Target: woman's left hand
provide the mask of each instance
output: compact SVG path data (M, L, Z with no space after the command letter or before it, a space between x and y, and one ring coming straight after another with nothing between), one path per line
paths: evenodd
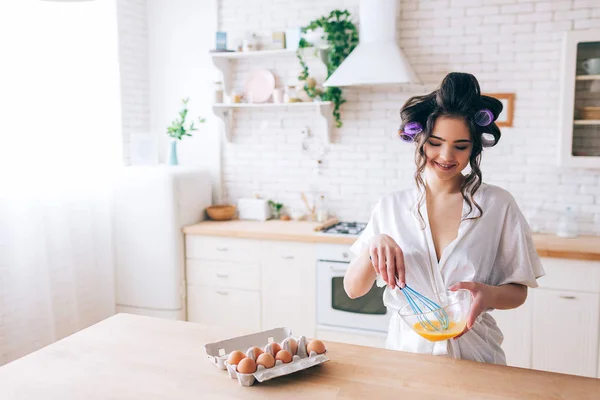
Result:
M457 339L470 330L475 323L478 316L482 313L492 308L495 287L476 282L461 282L450 287L449 290L454 291L461 289L466 289L470 291L473 297L470 310L465 328L462 333L453 338Z

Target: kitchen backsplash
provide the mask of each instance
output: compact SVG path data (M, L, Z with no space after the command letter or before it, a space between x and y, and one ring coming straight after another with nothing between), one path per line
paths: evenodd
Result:
M302 150L301 128L310 126L315 136L324 133L312 110L247 110L236 113L232 142L226 146L223 159L225 199L232 201L257 192L287 204L301 205L299 191L308 191L315 186L325 194L329 208L344 220L367 220L372 206L382 194L413 185L414 162L412 146L402 143L396 136L401 105L409 97L435 88L448 71L472 72L479 80L484 92L516 92L514 127L502 129L502 138L498 146L484 151L482 168L485 181L508 189L516 198L535 230L554 231L560 212L570 205L579 211L581 232L600 234L600 171L556 167L562 38L565 31L600 27L600 9L593 6L594 1L441 0L437 1L401 1L401 12L397 22L400 44L425 87L377 87L344 89L344 95L348 102L343 105L343 128L334 130L333 141L322 165L322 175L315 178L314 163ZM234 36L256 31L259 37L301 25L334 9L348 9L358 21L358 0L353 0L250 2L246 0L220 0L218 28ZM290 54L275 58L238 61L233 74L240 80L252 69L269 68L283 84L293 84L299 71L298 61Z

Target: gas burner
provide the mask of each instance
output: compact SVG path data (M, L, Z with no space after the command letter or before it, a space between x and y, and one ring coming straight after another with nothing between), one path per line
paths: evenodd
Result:
M363 231L367 224L359 222L340 222L328 228L322 232L326 234L347 235L359 235Z

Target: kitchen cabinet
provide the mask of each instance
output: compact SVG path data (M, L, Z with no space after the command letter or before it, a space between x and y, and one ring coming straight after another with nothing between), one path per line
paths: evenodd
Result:
M385 347L385 334L373 335L316 326L316 247L314 243L275 240L201 236L187 234L186 239L186 265L188 321L257 331L278 326L288 326L297 335L368 346ZM494 310L491 315L495 318L505 337L502 347L505 351L508 365L519 367L586 376L600 377L600 262L546 257L541 260L547 275L539 279L539 288L529 290L526 303L514 310Z
M187 321L238 329L247 329L257 331L261 329L260 254L260 242L242 239L193 236L186 236L186 271L187 293Z
M533 291L530 288L527 301L521 306L515 309L507 310L494 310L491 314L496 321L504 336L504 340L502 344L502 348L506 356L507 365L516 367L527 368L531 368L531 358L532 326L531 322L532 316Z
M339 328L329 329L323 326L319 326L316 333L316 338L325 341L333 341L343 343L365 346L380 348L385 348L387 334L383 333L369 332L365 331L360 333L347 329Z
M294 335L314 337L316 321L315 288L315 255L314 244L304 243L186 235L186 269L188 321L212 325L253 330L261 330L283 326L291 328Z
M269 329L282 326L290 327L294 335L315 336L316 315L315 292L315 258L314 245L310 244L272 241L263 243L267 249L261 267L262 303L262 329Z
M533 290L532 345L532 368L541 370L596 377L598 368L598 353L600 338L599 326L600 310L600 262L551 258L543 258L542 262L547 275L539 279L540 288Z
M532 365L534 369L592 377L597 377L598 329L600 306L600 295L596 294L554 290L540 290L535 293L533 309L533 326Z
M600 133L600 109L598 105L600 101L600 67L596 61L591 62L587 60L600 58L600 30L584 30L567 32L563 44L563 51L562 68L560 117L559 154L559 166L591 168L600 168L600 147L595 141Z
M256 291L218 288L209 286L197 285L190 285L188 288L188 321L200 323L212 326L221 326L227 328L242 329L246 329L250 331L257 331L261 330L260 318L260 293Z

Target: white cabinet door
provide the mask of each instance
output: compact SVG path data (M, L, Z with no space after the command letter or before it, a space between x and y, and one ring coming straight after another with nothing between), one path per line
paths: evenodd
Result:
M320 326L318 327L316 334L316 338L325 341L332 341L369 347L386 348L386 342L387 334L383 333L367 332L359 332L348 329L336 329L334 328L330 329Z
M505 352L507 364L511 366L525 368L531 368L531 357L532 325L531 321L533 304L533 295L536 290L529 289L528 297L525 303L521 306L515 309L507 310L494 310L491 314L496 321L504 336L504 340L502 344L502 348Z
M261 266L262 314L262 323L263 329L268 329L285 326L291 328L293 335L303 335L310 338L315 336L316 317L315 288L315 268L314 245L310 244L286 242L273 242L268 244L270 250L266 251L265 257Z
M260 291L255 291L232 289L223 289L199 285L188 285L188 321L200 323L212 326L220 326L234 328L238 328L250 331L261 331L260 304Z
M533 343L532 364L534 369L592 377L597 377L600 299L600 295L596 294L540 289L535 292L533 307Z

